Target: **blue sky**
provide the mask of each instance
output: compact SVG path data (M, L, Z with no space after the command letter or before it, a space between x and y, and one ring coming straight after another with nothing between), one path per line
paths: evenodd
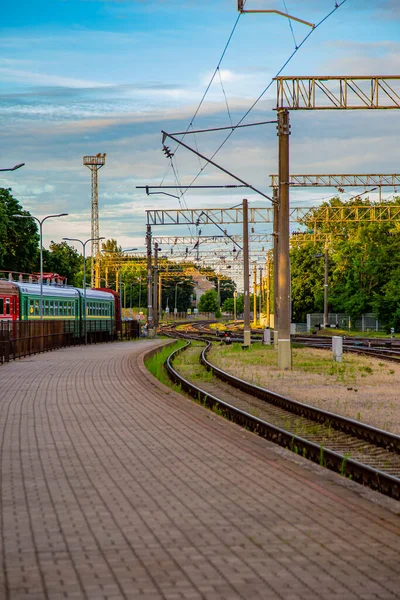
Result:
M82 166L82 155L107 152L107 164L99 173L100 234L117 238L123 247L143 247L146 208L179 208L178 200L161 195L146 197L136 185L175 184L175 177L161 149L161 130L180 131L187 127L221 55L238 15L235 0L47 0L34 3L23 0L8 5L2 16L2 35L0 39L0 114L2 138L0 164L3 168L24 161L27 166L3 178L2 185L11 188L22 204L38 217L56 211L71 213L69 218L47 224L44 241L65 237L90 237L90 172ZM308 40L282 74L289 75L398 74L400 70L400 3L396 0L348 0ZM292 114L291 171L307 173L338 172L398 172L398 111L327 112ZM220 68L221 80L217 76L195 121L195 128L229 126L228 104L233 123L237 122L294 50L294 43L288 20L274 15L242 15ZM218 162L269 194L269 174L277 170L277 142L275 125L237 131L218 155ZM334 0L286 0L287 11L303 19L316 23L334 7ZM182 202L190 207L238 204L244 192L189 191ZM181 148L174 157L177 173L182 184L191 181L201 168L197 158ZM245 122L274 119L274 85ZM187 138L206 155L211 155L226 135L218 133ZM292 192L293 205L314 204L331 195L330 190ZM208 166L196 183L210 184L233 183L225 175ZM283 0L247 0L247 8L285 9ZM309 31L308 26L292 23L297 44ZM186 227L167 232L188 235ZM248 194L250 202L260 201L255 195Z

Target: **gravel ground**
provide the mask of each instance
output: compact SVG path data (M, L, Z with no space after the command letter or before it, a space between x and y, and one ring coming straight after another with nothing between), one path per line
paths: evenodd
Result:
M281 371L276 367L277 353L270 347L254 344L249 351L242 351L239 344L226 347L215 346L209 355L210 361L216 365L238 377L249 381L283 395L353 419L358 420L393 433L400 434L400 365L373 358L345 354L343 363L333 363L330 351L313 349L293 349L293 371Z

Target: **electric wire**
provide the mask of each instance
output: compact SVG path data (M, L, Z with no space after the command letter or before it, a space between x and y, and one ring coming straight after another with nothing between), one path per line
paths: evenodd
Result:
M199 103L191 119L186 131L193 127L193 123L200 110L201 107L212 84L223 60L238 24L242 13L239 13L236 19L227 41L224 48L220 58L207 86ZM162 184L164 180L167 173L165 173L161 183ZM178 151L179 145L178 145L174 152ZM185 133L182 138L184 140Z
M340 2L336 2L334 8L316 24L314 28L307 34L301 42L290 55L278 71L275 76L256 99L238 122L236 126L241 124L247 117L254 108L263 97L273 84L275 80L292 60L297 53L307 41L313 33L315 31L333 14L342 6L346 3L347 0L343 0ZM216 156L233 134L236 129L232 129L232 130L218 147L212 155L211 160ZM203 166L203 170L197 174L188 186L184 189L183 193L185 193L198 178L204 169Z
M294 43L295 49L297 48L297 44L293 28L292 24L292 20L289 18L289 14L285 0L282 0L286 14L288 15L289 25L292 35Z
M223 84L221 73L219 68L218 67L218 72L221 86L225 101L228 115L232 128L233 128L233 123L230 111L227 97Z

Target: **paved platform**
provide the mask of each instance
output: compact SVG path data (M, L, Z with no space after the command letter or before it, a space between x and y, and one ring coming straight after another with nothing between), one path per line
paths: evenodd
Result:
M5 600L79 599L208 600L394 599L400 596L400 506L377 495L305 461L241 429L154 381L142 366L143 353L159 342L145 341L65 349L0 366L1 490L1 544L0 599Z

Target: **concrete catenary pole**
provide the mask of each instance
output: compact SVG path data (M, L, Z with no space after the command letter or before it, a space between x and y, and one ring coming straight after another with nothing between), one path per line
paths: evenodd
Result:
M150 338L153 334L153 315L152 292L152 236L151 227L148 223L146 234L147 260L147 310L148 332Z
M154 245L154 266L153 289L153 314L154 330L154 334L156 335L159 322L158 303L158 244L157 241Z
M278 367L281 369L290 369L292 365L290 330L290 264L289 223L289 137L290 133L289 112L287 109L279 109L278 114L279 160L279 228L278 232L279 240L278 265L278 284L279 306L278 339Z
M274 296L274 349L278 350L278 342L277 344L278 336L279 314L279 279L278 274L279 252L279 238L278 234L279 222L279 192L278 188L273 188L273 198L274 202L273 209L273 266Z
M325 244L324 263L324 328L329 326L328 303L328 277L329 263L328 246L329 245Z
M248 222L248 199L243 199L243 258L244 266L243 264L244 284L244 335L243 346L250 346L251 342L250 317L250 307L249 284L249 245Z

